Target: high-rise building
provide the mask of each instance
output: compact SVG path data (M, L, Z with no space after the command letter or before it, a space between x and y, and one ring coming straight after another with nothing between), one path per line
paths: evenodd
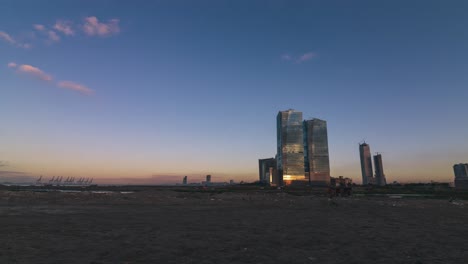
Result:
M375 155L374 156L375 175L375 179L376 185L383 186L387 185L386 184L386 180L385 175L383 169L382 157L381 154L377 154Z
M453 166L455 177L456 178L464 178L468 177L468 163L462 164L464 163L458 163L460 164L456 164Z
M304 166L303 126L302 123L302 112L296 111L292 109L285 111L280 111L277 116L277 171L279 180L279 184L289 185L295 183L308 183L308 178L305 177Z
M468 190L468 163L462 164L464 163L459 163L461 164L455 164L453 167L455 176L454 185L455 183L455 188L461 190Z
M184 176L183 181L183 185L187 185L187 176Z
M206 175L206 183L209 184L211 183L211 175Z
M270 178L274 175L271 175L270 168L274 168L276 171L276 160L273 158L269 158L265 159L259 159L259 181L261 184L265 184L269 185L271 181L271 179Z
M306 177L308 178L310 185L322 186L326 186L330 185L330 170L328 146L327 125L326 121L314 118L315 119L303 121L303 131L304 153L304 165Z
M372 159L370 150L370 146L366 143L365 142L359 145L360 159L361 164L362 180L362 185L364 185L373 184L374 178L373 180Z

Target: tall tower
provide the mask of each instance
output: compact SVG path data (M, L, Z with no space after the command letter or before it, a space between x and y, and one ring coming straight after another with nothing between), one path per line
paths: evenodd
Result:
M326 186L330 184L330 170L328 146L327 125L327 121L314 118L315 119L303 121L303 131L304 136L303 140L304 144L304 161L305 173L311 185L315 185Z
M183 185L187 185L187 176L184 176L183 179Z
M375 155L374 156L375 175L376 184L380 186L385 186L386 184L386 180L383 169L382 158L381 154L377 154Z
M364 185L371 184L373 183L373 179L372 175L373 175L372 165L372 161L370 149L370 146L364 142L365 143L363 143L359 145L360 157L362 176L362 184Z
M289 185L295 183L308 183L308 178L305 177L304 168L304 155L303 136L302 113L291 109L284 111L280 111L277 116L277 171L279 178L279 184Z

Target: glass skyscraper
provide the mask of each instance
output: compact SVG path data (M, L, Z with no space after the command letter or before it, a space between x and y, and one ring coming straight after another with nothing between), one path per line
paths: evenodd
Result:
M277 171L279 178L283 182L279 184L289 185L295 183L307 183L309 179L305 177L304 164L304 152L303 135L302 112L299 112L292 109L285 111L280 111L277 116Z
M303 121L304 162L305 173L311 185L320 185L325 186L330 184L330 170L328 146L327 125L326 121L313 118L315 119Z
M374 155L375 176L375 180L377 185L381 186L385 186L386 184L386 180L385 175L383 169L382 157L381 154L376 154L378 155Z
M365 143L363 143L359 145L360 157L361 166L362 178L362 185L373 184L373 179L372 174L373 176L372 163L372 159L370 150L370 146L364 142Z

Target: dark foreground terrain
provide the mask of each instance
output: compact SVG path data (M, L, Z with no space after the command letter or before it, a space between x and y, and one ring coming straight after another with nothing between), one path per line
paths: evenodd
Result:
M417 198L372 198L358 197L329 199L323 196L294 195L283 192L252 191L215 193L205 192L183 192L171 190L146 190L133 193L95 193L87 192L75 193L14 191L2 190L0 196L0 263L266 263L468 263L468 202Z

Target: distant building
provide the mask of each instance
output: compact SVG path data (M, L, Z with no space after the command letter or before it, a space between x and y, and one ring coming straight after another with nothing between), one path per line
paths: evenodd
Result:
M370 150L370 146L364 142L365 143L363 143L359 145L360 158L361 165L362 179L362 185L374 184L372 165L372 159Z
M353 182L351 178L349 178L342 176L337 177L339 178L331 177L331 182L330 186L333 187L338 187L342 186L351 187Z
M211 182L211 175L206 175L206 184L210 184Z
M292 109L285 111L280 111L277 116L277 165L278 181L280 185L289 185L295 183L308 183L308 178L306 178L304 170L304 156L303 135L302 112L296 111Z
M304 166L306 178L308 179L310 185L321 186L326 186L330 185L330 170L328 144L327 122L323 120L314 118L315 119L303 121L303 131L304 153Z
M352 179L343 177L344 176L339 176L338 178L332 177L331 178L330 183L329 194L333 196L338 195L343 196L347 196L351 195L352 189Z
M381 154L376 154L378 155L374 155L375 176L375 181L376 185L383 186L387 185L386 184L386 180L383 169L382 157Z
M459 163L461 164L456 164L453 166L455 177L456 178L464 178L468 177L468 163L462 164L464 163Z
M231 179L229 183L231 185L235 184L234 183L234 180Z
M183 185L187 185L187 176L184 176L183 181Z
M468 163L462 164L464 163L459 163L461 164L456 164L453 166L455 177L454 183L456 189L468 190Z
M266 159L259 159L259 182L262 184L269 185L271 181L271 176L270 168L275 168L275 172L276 170L276 162L275 158L268 158Z

